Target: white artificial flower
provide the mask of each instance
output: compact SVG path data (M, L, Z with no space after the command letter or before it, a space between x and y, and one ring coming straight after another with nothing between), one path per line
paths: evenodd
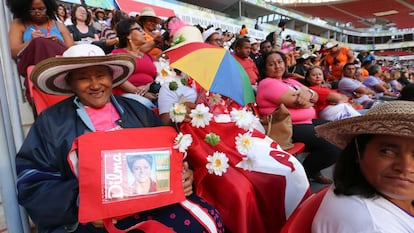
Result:
M235 166L238 167L245 169L243 170L248 170L250 171L254 169L255 165L255 160L256 160L255 156L250 155L242 157L244 158Z
M171 82L175 82L178 84L182 83L181 82L180 79L182 78L177 76L175 71L170 68L168 59L164 59L160 58L161 59L153 64L155 65L157 72L157 77L155 78L155 82L159 83L161 85L167 84Z
M222 96L219 94L214 93L212 94L208 97L209 103L210 107L211 106L221 103L222 99Z
M207 162L206 167L208 170L209 174L213 174L213 173L218 176L222 176L222 174L226 172L228 167L229 167L228 160L229 160L226 155L225 153L219 152L215 151L212 156L210 154L207 158L208 164Z
M207 107L203 104L198 104L195 109L191 110L190 117L192 118L191 121L192 126L198 128L202 127L202 128L209 124L209 123L213 116L214 115L209 112L209 108Z
M190 145L191 145L193 140L191 135L189 134L184 134L180 132L175 139L174 142L175 145L173 147L174 149L178 149L179 151L180 152L185 153Z
M187 111L185 105L182 103L174 103L170 110L169 115L170 113L170 118L173 122L178 123L182 122L185 118L186 113Z
M252 137L251 139L252 134L249 132L248 132L243 134L239 133L237 137L236 135L235 141L236 147L239 153L243 155L247 155L249 152L252 146Z
M250 111L246 111L245 109L240 110L234 109L230 113L232 121L234 121L238 127L243 129L246 130L252 130L258 122L258 120Z

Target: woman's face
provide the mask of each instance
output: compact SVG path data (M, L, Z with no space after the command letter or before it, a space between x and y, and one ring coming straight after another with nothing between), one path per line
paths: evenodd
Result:
M266 74L269 77L280 79L281 79L284 73L285 73L286 65L282 58L279 54L275 53L271 54L267 57L265 66Z
M47 20L47 8L43 1L41 0L33 0L32 3L31 8L29 11L30 16L32 21L35 22L41 23Z
M135 161L133 165L133 172L135 179L139 182L144 182L149 180L151 176L151 167L147 160L145 159L139 159Z
M145 34L142 28L139 24L135 23L136 24L132 24L129 30L130 33L129 34L127 37L128 41L129 41L135 45L142 45L146 43Z
M413 138L383 135L377 135L367 143L363 156L359 162L361 171L369 183L378 191L391 201L395 203L408 201L411 203L414 199L414 145Z
M155 30L157 28L157 24L158 24L157 18L153 17L145 17L145 18L142 22L143 28L147 31L151 32Z
M57 10L57 14L62 17L65 17L66 16L65 11L65 9L61 6L59 6Z
M68 83L74 93L78 96L81 103L87 106L98 109L104 107L104 105L110 101L110 97L112 92L112 83L113 77L112 71L106 66L100 65L95 66L87 67L72 71Z
M87 9L86 9L83 7L78 7L76 10L75 15L76 19L80 21L85 21L87 20L87 16L88 14Z
M313 86L320 86L322 83L324 79L323 73L321 69L317 68L314 68L310 70L309 77L307 79L309 83Z

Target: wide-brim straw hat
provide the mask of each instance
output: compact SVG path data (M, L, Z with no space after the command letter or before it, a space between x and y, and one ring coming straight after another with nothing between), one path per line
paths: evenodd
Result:
M138 21L142 21L143 18L147 17L151 17L155 19L156 19L157 24L158 24L162 22L162 19L156 15L156 14L153 8L149 7L143 7L137 19Z
M78 69L98 65L103 65L109 67L113 72L113 88L123 83L135 71L136 61L130 54L115 54L105 55L104 51L98 46L90 44L80 44L72 46L64 52L62 56L45 59L36 65L30 75L30 79L36 87L47 94L58 95L72 95L74 94L67 83L66 78L69 72Z
M332 39L331 39L325 44L325 48L328 49L330 49L334 47L339 45L340 44L336 41Z
M388 135L409 137L414 139L414 101L404 101L397 100L393 101L390 101L374 106L363 115L359 116L331 122L315 127L317 134L332 143L343 149L349 144L354 137L363 134Z

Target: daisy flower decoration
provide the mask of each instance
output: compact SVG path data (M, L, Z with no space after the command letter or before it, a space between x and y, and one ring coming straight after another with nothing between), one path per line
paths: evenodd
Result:
M236 135L235 141L236 147L239 153L243 155L247 155L252 147L252 133L250 132L248 132L243 134L239 133L237 137Z
M244 109L239 110L235 109L233 109L230 113L232 121L234 121L238 127L243 129L246 130L252 130L259 122L258 118L253 115L253 113Z
M170 118L173 122L178 123L182 123L180 122L184 121L186 113L187 113L186 106L182 103L174 103L171 108L169 114L170 114Z
M188 148L192 143L193 140L191 135L189 134L184 134L180 132L177 136L174 141L174 145L173 147L174 149L178 149L180 153L186 153L186 152Z
M193 127L200 128L200 127L203 128L207 125L209 125L209 123L213 116L214 115L209 112L209 108L207 107L203 104L198 104L195 109L192 109L190 115L191 119L191 123Z
M159 61L155 62L154 63L156 67L157 73L158 74L155 80L155 81L161 85L163 85L167 83L175 82L180 83L180 77L177 77L176 72L171 69L169 65L169 59L164 54L157 60Z
M208 164L207 162L206 167L208 170L209 174L213 174L213 173L218 176L222 176L227 170L228 166L229 168L228 159L225 153L219 152L218 153L217 151L212 154L214 155L209 155L207 158Z
M211 106L218 104L222 102L222 97L221 95L216 93L212 93L208 98L209 104Z

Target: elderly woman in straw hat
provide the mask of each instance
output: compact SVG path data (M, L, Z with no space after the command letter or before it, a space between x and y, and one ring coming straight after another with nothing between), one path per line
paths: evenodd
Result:
M414 102L408 101L391 101L375 106L364 115L325 124L315 128L319 135L344 149L336 165L334 172L334 185L328 191L313 221L312 232L323 233L334 232L338 233L359 232L414 232Z
M19 202L28 212L36 226L39 233L77 232L88 233L92 232L101 233L107 232L102 226L102 221L96 221L86 224L78 224L78 200L79 196L78 181L69 164L67 156L76 137L88 132L115 130L125 128L134 128L160 126L162 122L151 111L136 101L130 99L112 95L112 88L121 84L131 75L135 68L135 61L133 57L127 54L114 54L105 56L104 52L97 46L88 44L74 45L64 53L62 57L50 58L38 64L31 74L31 78L36 87L49 94L73 96L43 111L36 120L16 157L16 167L18 179L17 185ZM125 228L150 218L156 220L178 232L207 232L206 228L207 224L201 224L202 219L177 204L173 204L156 209L142 212L133 216L118 220L117 227ZM221 221L217 211L196 196L191 194L192 173L188 169L188 165L183 165L183 184L187 199L209 213L202 216L210 218L208 227L216 227L216 223ZM217 231L223 230L218 227Z

